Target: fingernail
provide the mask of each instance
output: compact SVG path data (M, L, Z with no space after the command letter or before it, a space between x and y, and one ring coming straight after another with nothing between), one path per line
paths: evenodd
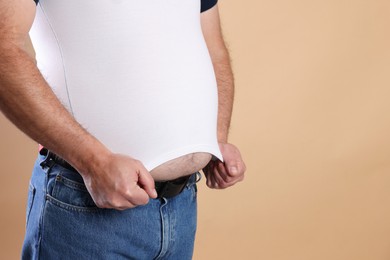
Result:
M231 168L230 166L230 171L233 175L234 174L238 173L238 170L236 166L232 166Z
M155 197L155 199L158 195L156 190L154 188L152 192L153 193L153 197Z

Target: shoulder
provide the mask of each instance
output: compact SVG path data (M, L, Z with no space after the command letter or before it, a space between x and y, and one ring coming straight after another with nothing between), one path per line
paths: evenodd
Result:
M201 0L201 12L207 11L208 10L217 4L218 0Z

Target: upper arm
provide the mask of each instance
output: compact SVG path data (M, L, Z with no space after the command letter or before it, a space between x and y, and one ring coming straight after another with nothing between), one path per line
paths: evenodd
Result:
M0 0L0 45L7 44L9 43L18 45L20 47L24 47L29 38L28 37L28 33L32 25L35 16L36 8L36 3L32 0Z
M211 55L219 53L224 54L226 51L225 43L223 39L222 31L220 22L220 18L219 14L218 5L215 5L210 9L202 13L201 14L201 26L204 37L208 48Z

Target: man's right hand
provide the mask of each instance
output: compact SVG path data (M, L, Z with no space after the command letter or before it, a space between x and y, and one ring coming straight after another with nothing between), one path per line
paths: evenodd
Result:
M111 153L104 158L102 162L97 164L93 172L85 172L81 171L86 186L96 205L101 208L111 208L121 210L147 204L150 198L157 198L157 193L154 184L154 180L150 174L146 169L141 162L125 155L115 154Z
M46 148L60 156L75 166L83 176L86 186L97 206L104 208L125 209L148 203L149 198L157 198L154 186L154 181L150 174L140 162L129 157L113 154L106 149L102 144L82 127L65 108L51 89L38 69L34 61L33 52L25 46L31 45L28 34L35 16L36 8L34 1L30 0L0 0L0 111L25 133Z
M25 46L31 45L28 34L35 16L36 8L34 1L30 0L0 0L0 111L20 129L30 137L70 163L81 173L88 189L97 206L104 208L125 209L148 203L149 198L157 198L154 186L154 181L150 174L140 162L129 157L121 155L113 154L102 144L82 127L62 104L47 83L36 66L32 51Z

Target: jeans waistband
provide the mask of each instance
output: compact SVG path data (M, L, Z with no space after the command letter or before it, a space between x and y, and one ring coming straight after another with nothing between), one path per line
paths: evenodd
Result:
M201 178L201 173L197 172L190 175L184 176L173 180L165 181L159 182L161 181L155 181L155 188L157 192L159 198L171 198L181 193L186 186L192 183L198 182ZM79 174L77 170L70 164L65 160L59 156L45 148L40 150L40 154L46 156L46 158L41 164L41 166L47 166L51 167L56 164L66 169L74 172Z

